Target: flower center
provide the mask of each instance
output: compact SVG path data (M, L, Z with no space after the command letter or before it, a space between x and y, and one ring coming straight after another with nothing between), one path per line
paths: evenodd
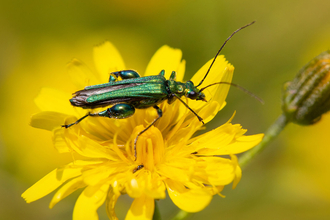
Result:
M136 163L139 165L143 165L145 169L152 171L156 165L163 162L164 158L165 151L163 138L161 133L158 128L157 128L153 126L146 131L142 134L139 137L136 144L136 148L137 154ZM134 136L134 137L145 128L141 125L135 128L133 132ZM132 155L134 155L134 145L133 143L131 149Z

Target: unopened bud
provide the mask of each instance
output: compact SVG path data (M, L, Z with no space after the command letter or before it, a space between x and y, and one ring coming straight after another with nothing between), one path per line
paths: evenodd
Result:
M298 124L305 125L313 124L320 120L322 114L323 114L330 110L330 51L325 51L313 59L299 71L293 81L289 82L284 85L284 89L282 109L287 118L293 122Z

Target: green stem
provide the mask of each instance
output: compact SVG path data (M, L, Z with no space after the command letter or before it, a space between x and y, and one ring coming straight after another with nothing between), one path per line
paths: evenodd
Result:
M251 162L253 158L263 150L284 128L288 123L290 121L283 113L268 129L265 133L265 135L261 142L256 146L244 154L239 158L239 163L242 168L246 166L249 162Z
M192 213L189 213L182 210L180 210L176 215L176 216L171 219L174 220L183 220L192 215Z
M156 199L154 203L155 205L153 217L153 220L161 220L161 216L158 205L156 201Z

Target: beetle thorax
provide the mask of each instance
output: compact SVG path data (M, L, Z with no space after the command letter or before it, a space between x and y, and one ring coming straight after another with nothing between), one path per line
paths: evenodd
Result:
M168 88L170 93L173 94L173 93L181 97L181 96L185 95L186 86L185 83L179 82L172 80L168 80Z
M185 83L179 82L172 80L168 80L167 82L169 91L167 91L171 94L175 94L180 97L183 96L185 96L190 99L197 100L201 100L205 101L205 97L204 93L200 92L200 90L194 86L193 82L189 81Z

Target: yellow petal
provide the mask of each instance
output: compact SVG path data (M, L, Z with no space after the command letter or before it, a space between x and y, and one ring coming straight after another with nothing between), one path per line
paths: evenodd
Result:
M204 157L206 158L202 158L206 161L207 166L201 173L205 172L207 177L207 184L216 185L214 186L222 185L226 185L230 183L234 180L236 172L237 162L236 157L234 157L234 160L226 159L227 158L213 157Z
M244 152L252 148L261 142L261 141L264 136L264 134L255 134L257 135L242 136L238 138L237 138L235 143L231 144L226 147L227 149L224 148L222 152L220 152L221 154L226 153L223 151L230 152L230 154L236 154Z
M209 191L196 189L196 190L187 189L183 184L176 182L172 180L168 180L164 181L166 182L168 193L173 203L181 209L187 212L198 212L202 210L210 203L212 199L212 196Z
M97 210L104 202L106 198L109 187L109 185L102 185L101 187L99 186L88 186L80 195L76 202L73 213L73 220L96 220L100 219L98 217Z
M235 172L235 180L234 178L232 189L235 189L240 180L242 176L242 171L240 167L238 166L237 165Z
M32 202L41 198L45 196L53 191L67 180L78 176L81 175L81 168L74 168L69 165L65 167L60 169L56 169L51 172L44 177L28 189L22 194L22 196L26 201L28 203Z
M189 158L181 157L176 157L163 164L159 165L158 168L158 173L167 178L177 180L175 181L185 182L190 180L190 177L189 168L193 168L194 165L195 167L196 161Z
M181 127L185 120L185 117L181 117L187 114L185 113L188 111L189 111L186 107L185 111L179 112L178 113L180 103L176 102L171 105L169 105L166 103L162 104L168 109L170 110L166 111L162 111L164 112L164 116L171 114L172 116L170 120L169 119L170 123L166 128L162 128L161 126L161 122L158 123L159 128L162 132L164 137L166 137L167 140L171 140L174 135L175 137L177 132ZM170 142L168 142L169 144L170 146ZM159 125L160 123L160 127Z
M52 111L61 113L69 115L74 115L76 114L73 107L70 103L69 100L72 96L71 94L55 89L51 88L42 88L38 96L34 100L39 109L43 111Z
M32 115L31 119L30 124L32 127L44 129L50 131L52 131L54 128L59 127L63 124L65 120L68 115L61 113L49 111L45 111Z
M70 75L72 82L76 85L76 89L82 89L87 86L90 85L92 85L104 83L105 82L101 82L101 80L97 78L98 77L94 74L92 72L85 64L80 61L76 59L73 59L67 66L69 75Z
M208 75L205 79L202 84L199 88L200 89L214 83L219 82L231 82L232 77L233 73L234 67L227 62L224 56L219 56L212 67ZM218 102L220 106L223 106L224 102L229 90L230 86L225 84L221 84L217 85L211 86L203 91L209 103L214 101ZM199 69L197 73L193 76L192 80L196 86L199 84L205 75L213 59L206 63L203 67ZM192 109L196 110L201 108L207 105L207 103L200 101L190 101L189 105Z
M64 185L56 192L52 199L50 203L49 208L52 208L60 201L75 191L80 188L82 188L86 186L87 185L83 182L81 177L77 177L79 178L75 178Z
M219 149L223 148L230 144L235 137L235 136L240 130L240 126L238 125L234 126L231 124L227 123L215 129L203 134L196 137L190 140L192 142L188 147L193 151L203 152L203 154L207 153L204 151Z
M247 136L243 135L247 130L241 128L239 124L234 125L230 123L227 123L215 129L197 137L191 139L192 143L189 148L194 151L198 151L199 154L208 155L221 155L238 154L250 149L258 144L263 138L263 134L251 135Z
M53 130L53 133L52 138L53 144L56 150L60 153L65 153L72 152L72 150L71 146L66 139L65 134L65 130L61 127Z
M228 63L223 55L219 55L221 56L218 56L211 69L208 75L205 79L201 86L202 87L204 87L213 83L222 81L223 77L226 72L226 70ZM203 79L209 68L213 60L214 59L211 59L198 70L191 80L196 85L198 85L202 79ZM210 89L212 88L211 86Z
M216 155L223 155L236 154L244 152L252 148L258 144L262 139L264 135L262 134L255 134L257 135L243 136L242 136L234 140L232 144L229 144L225 146L221 146L220 145L218 149L207 149L199 151L200 154L211 155L209 154Z
M214 101L218 102L221 106L224 105L224 102L226 98L230 88L230 85L226 84L220 84L218 87L214 86L216 90L212 91L212 87L209 87L208 90L212 95L212 101ZM229 84L232 80L234 69L234 67L230 64L228 64L223 71L223 75L221 79L221 82L229 82Z
M122 162L117 162L119 163L108 161L110 162L100 164L96 167L92 169L84 171L82 177L84 181L87 185L96 185L102 182L106 179L110 181L111 180L109 177L114 174L118 172L123 172L128 169L126 164Z
M98 46L94 47L94 61L97 69L100 75L101 83L105 83L109 81L110 73L113 72L121 70L125 70L125 65L123 60L120 54L116 48L115 49L114 45L107 41L102 44Z
M226 186L217 186L210 188L210 189L212 193L212 195L213 195L217 194L223 198L225 198L225 196L220 193L224 188Z
M61 127L56 128L53 130L53 134L52 138L54 146L59 153L63 153L75 151L75 152L79 153L79 148L77 148L77 144L79 135L78 134L82 135L80 134L84 131L81 128L81 124L76 124L78 125L73 126L68 129ZM74 122L78 119L77 118L73 116L68 116L63 123L64 124L69 124Z
M116 153L108 146L104 146L97 142L92 139L85 136L80 136L79 140L78 138L79 153L80 155L85 156L91 158L105 158L113 161L118 160L118 157Z
M146 196L141 196L141 197L134 199L134 200L126 216L125 220L151 220L153 216L154 210L154 199Z
M206 123L207 123L213 119L221 108L221 105L217 102L213 101L215 102L211 102L206 105L199 111L198 110L198 115L203 118L203 122Z
M134 198L138 198L142 195L146 195L148 197L158 199L164 199L166 196L166 188L164 183L158 173L147 171L144 169L138 172L140 172L137 176L132 176L132 178L127 181L126 190L127 194L131 197ZM130 174L126 175L127 176Z
M106 200L106 208L107 214L110 220L118 220L118 219L115 213L115 205L117 201L118 197L119 199L120 194L114 193L114 191L112 187L110 187L109 191L108 189L108 194Z
M145 190L145 194L150 197L160 199L165 199L166 195L166 187L164 181L160 178L163 178L158 174L154 172L152 172L148 181L148 182L147 186Z
M176 76L176 80L178 81L182 81L184 73L184 69L185 63L184 61L181 61L182 57L182 53L181 50L172 48L166 45L165 45L158 49L155 53L147 66L144 76L157 75L159 74L161 70L165 70L165 78L169 80L170 74L171 76L172 71L176 71L177 75Z

